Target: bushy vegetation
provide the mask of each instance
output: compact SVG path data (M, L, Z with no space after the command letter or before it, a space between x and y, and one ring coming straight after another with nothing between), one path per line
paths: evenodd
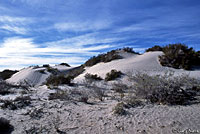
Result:
M50 65L48 64L44 64L43 67L50 67Z
M96 81L103 80L101 77L96 74L92 75L94 74L87 73L84 77L86 78L84 79L91 80L95 80Z
M119 59L123 58L119 55L118 55L116 50L111 50L113 51L108 52L105 54L99 54L98 56L94 56L89 59L89 60L85 62L84 66L92 66L98 63L103 62L109 62L113 60Z
M194 51L193 48L188 48L186 45L182 44L170 44L164 47L163 46L163 51L164 55L160 56L159 55L159 60L161 64L161 65L171 67L178 69L184 69L188 70L192 69L193 66L200 66L200 55L199 53Z
M132 49L134 48L126 47L125 47L123 48L118 49L116 50L121 50L126 52L129 53L140 54L136 52Z
M156 45L151 48L149 48L145 51L147 52L154 51L162 51L163 49L163 47Z
M1 72L0 73L0 79L1 79L5 80L9 78L14 74L18 72L19 71L13 70L15 71L11 70L5 69L7 70L5 70Z
M10 121L2 117L0 117L0 133L3 134L10 134L14 129L14 128L10 123Z
M122 102L118 102L120 103L117 103L115 107L113 109L113 113L117 115L124 115L126 112L124 108L124 103Z
M107 73L105 79L105 81L109 81L114 80L120 77L121 77L122 73L121 71L118 71L114 69L112 70L110 71L112 72Z
M71 80L74 78L70 76L59 75L59 76L52 75L47 79L46 84L47 85L58 86L59 85L64 84L71 85L69 86L73 85L71 82Z
M89 60L84 63L84 66L92 66L96 64L102 62L106 62L104 63L109 62L110 62L110 61L118 59L122 59L122 56L119 55L119 51L125 51L125 52L138 54L140 54L134 51L133 52L133 48L127 47L123 48L121 48L119 49L113 50L104 54L99 54L98 56L94 56L89 59Z
M191 101L194 100L196 93L193 89L199 86L200 82L197 80L189 77L185 75L178 76L174 76L173 73L169 72L164 75L160 75L152 76L145 74L141 73L137 73L137 74L131 77L131 78L135 83L133 88L134 88L135 93L136 97L148 100L149 102L162 104L177 105L182 105L187 104Z
M70 65L66 63L63 63L59 64L65 66L70 67Z
M51 93L48 98L50 100L58 99L63 100L69 100L70 98L70 97L67 91L59 90L58 89L55 93Z
M1 103L3 103L3 105L1 105L1 108L5 109L14 110L23 108L30 105L31 103L31 98L28 96L22 96L18 97L14 100L0 100Z

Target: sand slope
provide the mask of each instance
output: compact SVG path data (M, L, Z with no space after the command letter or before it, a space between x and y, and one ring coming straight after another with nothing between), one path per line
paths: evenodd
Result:
M119 70L123 73L125 74L138 72L143 72L153 74L159 74L163 73L167 71L174 71L176 75L177 74L189 74L191 77L200 78L200 70L191 71L187 71L182 69L175 69L161 66L158 60L158 56L164 54L161 52L148 52L141 55L131 54L124 56L124 59L114 60L110 62L106 63L99 63L91 67L86 67L86 69L84 73L78 76L75 80L76 81L78 81L83 80L86 73L96 74L102 77L103 78L105 78L106 73L110 72L113 69Z
M19 84L27 84L33 86L38 86L44 83L46 80L51 74L51 72L48 72L47 68L43 67L36 68L34 67L29 67L24 69L23 69L19 71L19 72L15 74L10 78L6 80L8 83ZM66 73L67 71L68 70L72 68L73 67L69 67L61 65L57 65L52 67L52 68L56 69L62 73Z

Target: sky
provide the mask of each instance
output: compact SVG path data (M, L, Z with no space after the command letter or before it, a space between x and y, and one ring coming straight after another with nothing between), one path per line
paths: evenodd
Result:
M166 45L172 43L183 43L196 50L200 50L200 0L122 0L0 0L0 70L7 69L20 69L31 65L54 64L58 64L64 62L74 66L84 63L88 58L113 49L127 47L131 47L137 52L143 53L146 49L155 45Z

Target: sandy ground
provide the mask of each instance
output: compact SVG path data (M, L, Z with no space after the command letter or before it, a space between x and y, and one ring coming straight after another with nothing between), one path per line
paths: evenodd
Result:
M103 101L92 101L95 103L88 104L81 102L69 101L51 100L47 100L47 97L40 91L35 90L31 93L36 97L32 97L31 105L19 110L4 110L0 109L0 117L4 117L10 120L15 129L12 134L24 134L33 132L33 134L37 132L43 134L57 134L61 133L72 134L138 134L171 134L178 133L178 131L185 131L189 130L196 131L200 131L200 104L196 104L185 106L177 106L155 105L149 104L141 106L134 108L126 108L126 114L121 116L113 114L113 107L119 102L116 100L108 97ZM43 87L38 90L45 90L45 87ZM50 90L46 89L46 93L50 91ZM55 130L58 128L59 132Z

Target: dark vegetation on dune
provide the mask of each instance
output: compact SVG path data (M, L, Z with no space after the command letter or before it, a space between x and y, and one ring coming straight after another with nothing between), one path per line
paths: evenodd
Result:
M7 69L1 72L0 73L0 79L1 79L5 80L9 78L14 74L18 72L19 71L13 70L9 70Z
M122 59L122 55L121 57L118 52L120 51L124 51L125 52L138 54L140 54L135 52L135 50L134 52L132 48L127 47L125 48L113 50L104 54L99 54L98 56L94 56L92 57L82 65L87 66L92 66L96 64L102 62L106 62L104 63L109 62L110 62L110 61L118 59Z
M146 50L146 52L155 51L161 51L165 54L161 56L159 56L159 60L162 66L172 67L178 69L192 70L194 67L199 66L200 66L200 54L199 50L197 53L191 46L190 48L187 46L183 44L170 44L168 45L163 47L159 46L155 46Z

